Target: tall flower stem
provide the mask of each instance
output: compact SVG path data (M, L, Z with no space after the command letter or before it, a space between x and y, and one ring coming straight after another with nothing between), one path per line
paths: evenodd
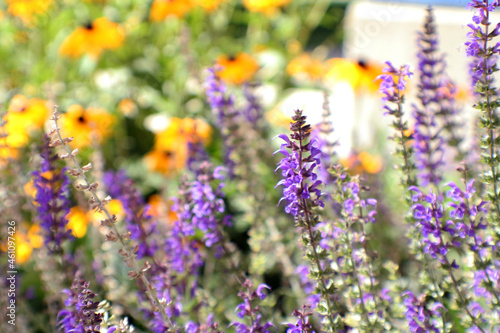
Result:
M87 191L92 195L91 206L105 213L106 219L101 223L111 229L112 233L108 234L107 238L114 238L118 240L121 246L120 254L124 257L126 264L133 269L128 275L132 278L139 279L146 288L146 295L150 301L154 311L160 313L162 318L169 327L167 332L176 332L176 327L167 314L164 306L158 298L151 284L145 275L146 267L140 267L138 263L135 259L135 253L137 249L130 246L126 243L124 238L118 230L115 224L116 220L116 216L112 215L105 206L107 202L99 198L96 191L98 185L95 183L91 183L85 173L90 170L90 167L84 169L76 159L77 150L71 150L67 143L72 142L71 138L63 138L61 134L58 122L59 117L56 109L51 119L54 123L54 129L50 135L56 134L56 140L52 141L52 146L60 146L67 152L60 157L64 159L69 158L76 169L73 169L73 174L79 176L84 184L77 184L77 187Z
M340 307L333 298L335 290L333 280L327 277L332 273L330 265L323 265L328 253L318 244L322 236L316 226L319 222L319 217L313 213L313 207L324 206L321 197L321 191L318 187L322 184L315 172L315 168L320 164L320 158L321 150L316 147L317 142L313 140L306 141L311 133L311 126L307 124L301 110L296 110L290 128L292 133L289 137L283 134L278 136L285 142L278 151L285 156L280 162L277 169L281 169L284 178L276 186L284 186L283 191L284 195L280 201L285 199L289 202L284 211L291 214L295 217L296 225L303 228L302 240L306 249L306 257L311 261L310 276L317 281L317 288L320 292L321 298L317 308L318 312L323 316L323 328L329 332L333 332L344 327L343 321L338 312Z
M479 98L475 106L481 111L480 126L485 129L486 133L480 140L480 144L485 154L481 157L481 162L489 166L489 170L483 174L482 181L485 185L489 186L491 190L487 194L495 209L491 211L491 218L493 223L498 227L500 224L500 209L499 178L498 166L500 162L497 144L498 136L496 133L500 124L500 120L496 111L498 103L497 90L493 85L493 74L499 70L496 64L499 51L499 42L494 46L489 45L489 41L500 35L500 24L497 24L496 28L490 31L490 11L492 11L498 6L497 2L489 2L489 0L471 0L467 7L476 9L473 19L474 23L468 25L471 30L467 35L469 39L465 44L467 48L466 52L468 56L474 57L471 72L476 93ZM495 231L497 240L500 239L500 233Z

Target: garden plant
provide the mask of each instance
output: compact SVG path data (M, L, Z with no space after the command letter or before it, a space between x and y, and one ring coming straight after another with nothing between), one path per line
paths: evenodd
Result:
M189 332L290 332L500 332L500 100L497 89L500 24L489 17L500 4L490 0L472 0L466 5L471 13L461 47L470 60L470 87L458 86L446 64L446 50L441 50L432 6L421 10L422 24L412 37L418 48L416 64L392 64L389 45L386 63L336 57L343 38L342 21L347 4L320 0L8 0L0 5L0 228L1 311L0 332ZM387 126L374 125L372 146L361 144L355 122L349 154L340 153L344 140L338 137L334 114L348 113L329 98L345 84L359 101L376 99L370 112L384 115ZM287 95L314 90L319 108L297 106L282 113ZM471 120L464 114L473 107Z

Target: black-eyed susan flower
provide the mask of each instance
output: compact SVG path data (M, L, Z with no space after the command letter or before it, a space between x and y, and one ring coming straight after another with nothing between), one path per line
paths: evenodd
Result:
M7 12L12 15L20 18L25 25L32 25L36 16L42 14L47 11L51 4L53 0L7 0L8 6Z
M104 109L92 107L85 109L80 105L73 105L68 108L66 113L62 115L60 123L63 135L75 137L71 144L75 148L80 148L90 146L93 142L102 143L104 139L111 135L113 126L116 120L114 116L110 114Z
M259 12L267 14L271 14L276 11L276 9L285 5L289 3L292 0L243 0L243 3L246 8L250 11L255 12Z
M335 58L328 60L326 64L327 70L325 78L329 83L344 82L349 83L353 88L357 92L361 91L376 92L379 86L376 81L376 79L382 72L382 66L362 61L340 58Z
M145 162L151 170L165 174L169 174L183 169L186 165L188 157L188 143L201 143L206 144L209 140L211 132L211 127L205 122L199 119L195 119L187 118L183 119L177 118L172 118L171 122L166 130L158 134L155 139L155 144L152 151L145 156Z
M230 56L224 55L220 56L217 60L217 64L223 68L218 72L219 77L224 81L228 83L241 84L251 79L256 72L259 68L259 64L253 57L248 54L244 53L239 53L235 56Z
M6 123L3 129L7 136L5 139L5 145L12 148L18 148L23 146L28 142L30 133L32 130L41 129L47 118L49 113L49 109L45 100L37 99L29 99L22 95L15 95L12 99L7 112L3 119Z
M154 22L162 21L168 17L174 17L181 18L194 8L197 6L195 0L155 0L151 7L150 16L150 20Z
M287 73L292 76L296 77L299 79L305 78L312 81L321 79L324 75L326 70L326 66L321 60L314 57L308 54L303 54L289 62L287 69Z
M96 58L105 50L116 49L122 45L124 38L124 29L116 23L109 21L106 17L101 17L86 25L76 28L63 42L59 50L60 54L73 58L77 58L85 54L90 56Z

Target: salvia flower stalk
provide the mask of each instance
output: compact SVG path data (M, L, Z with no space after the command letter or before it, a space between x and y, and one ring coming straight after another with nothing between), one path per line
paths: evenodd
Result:
M40 170L32 172L33 179L36 192L35 198L38 215L43 232L45 245L50 253L63 255L62 243L67 240L73 240L72 231L67 228L68 221L66 217L69 211L70 206L69 195L69 179L64 173L65 170L60 170L57 165L58 156L55 154L50 146L50 137L44 136L40 155L42 159Z
M465 44L466 48L466 54L473 59L471 74L477 97L476 108L480 110L481 114L479 125L483 130L483 134L479 141L483 152L480 161L489 167L483 174L481 180L488 188L488 201L492 203L491 218L497 229L500 222L500 192L498 175L499 173L498 166L500 162L498 155L498 128L500 124L497 108L499 100L497 96L497 88L493 85L494 73L498 71L497 61L500 50L500 41L493 45L492 40L500 35L500 22L492 30L492 22L490 22L490 15L498 6L498 2L486 0L471 0L466 7L475 9L472 21L468 26L471 30L467 33L468 40ZM500 239L500 232L496 231L496 238Z
M418 42L419 50L417 54L418 60L418 74L419 78L418 91L419 105L413 105L413 117L415 121L414 130L415 145L414 143L416 166L418 169L418 176L423 187L431 184L438 187L442 179L442 169L444 165L443 157L444 153L444 140L441 134L441 128L437 123L436 116L441 104L439 90L445 81L443 79L445 67L444 56L438 53L438 44L436 28L435 27L432 9L428 7L428 12L424 26L423 32L418 32Z
M393 66L390 62L386 62L386 67L383 69L385 73L377 77L382 80L380 84L380 91L383 95L381 101L385 102L384 109L386 110L385 115L390 115L394 117L392 125L396 132L392 138L398 145L396 153L403 158L403 162L401 169L405 176L402 180L405 187L417 184L413 173L415 166L413 159L413 148L408 145L412 139L409 133L409 128L407 123L403 118L403 114L404 94L408 80L414 75L409 65L404 65L397 68Z
M321 233L317 228L319 217L314 211L315 208L324 206L320 186L323 184L316 173L316 169L320 162L319 157L321 152L317 147L317 142L309 140L312 127L306 123L306 119L301 110L296 110L289 128L293 133L289 136L283 134L278 136L285 141L277 152L284 155L276 170L280 169L283 177L276 186L283 186L283 196L280 201L284 200L288 203L284 210L295 217L296 225L302 229L302 239L306 249L306 256L311 262L309 274L317 283L317 290L321 295L321 299L318 303L317 310L323 317L323 326L326 331L333 332L339 329L343 329L344 324L339 311L339 306L333 297L336 288L333 282L333 271L327 263L327 251L320 247Z
M102 332L100 327L103 320L103 314L98 312L99 302L93 301L97 295L89 289L90 283L84 280L79 272L77 272L71 288L62 291L68 296L65 302L65 309L61 310L58 315L59 319L59 331L66 333L98 333ZM106 333L112 333L116 331L116 327L112 326L107 329Z
M246 279L241 286L243 290L238 293L238 296L244 301L236 307L237 316L242 319L248 318L250 322L249 326L247 323L236 321L229 325L235 328L236 333L272 333L271 328L275 325L271 322L262 323L262 316L259 305L255 305L256 302L264 300L268 295L263 290L271 288L265 284L260 284L255 290L253 287L253 283L250 279Z

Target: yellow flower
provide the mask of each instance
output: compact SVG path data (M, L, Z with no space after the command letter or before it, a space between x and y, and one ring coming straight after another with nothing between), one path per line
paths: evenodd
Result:
M3 119L7 122L4 126L3 131L8 135L5 139L5 145L12 148L18 148L26 145L29 139L30 130L41 129L47 118L49 113L46 100L37 99L33 98L29 99L22 95L15 95L12 99L7 112Z
M154 0L151 9L150 16L150 20L156 22L161 21L169 17L175 17L180 18L182 17L195 7L195 2L192 0Z
M76 206L72 207L66 217L68 221L67 228L68 229L72 230L72 233L75 237L80 238L84 237L86 234L89 221L86 214L82 208Z
M251 79L255 73L259 68L259 64L254 58L249 55L245 53L240 53L235 56L230 56L224 55L220 56L217 60L217 64L223 68L218 72L218 74L222 80L228 83L241 84Z
M114 116L106 112L104 109L92 107L85 109L80 105L73 105L68 108L66 113L62 115L60 123L63 134L68 137L74 137L74 141L71 142L71 145L76 148L80 148L88 146L95 140L100 143L111 134L113 126L116 120Z
M112 199L106 206L106 207L108 211L111 215L116 215L117 219L119 220L123 218L125 214L125 212L122 204L121 201L120 201L116 199ZM100 226L100 222L105 219L107 219L107 215L103 212L91 211L87 213L87 219L93 222L95 226Z
M17 232L15 238L16 246L15 244L16 250L15 248L16 256L16 262L20 264L22 264L26 262L29 258L32 252L33 248L33 247L27 238L26 235L20 232Z
M250 11L255 12L261 12L266 14L270 14L274 13L276 9L289 3L292 0L243 0L243 3L246 8Z
M158 134L155 139L155 144L152 151L145 156L145 162L151 170L167 174L180 170L185 166L188 156L188 144L200 142L207 144L210 138L211 128L207 123L199 119L195 119L187 118L183 119L177 118L172 118L171 122L166 130Z
M29 241L33 248L40 248L44 243L43 237L40 234L41 229L39 225L37 224L33 224L29 229L27 237Z
M102 51L112 49L116 49L122 45L124 38L124 29L117 24L108 20L104 17L101 17L86 25L76 28L63 42L59 50L60 54L70 57L77 58L85 54L86 54L94 58L98 58Z
M44 13L52 3L52 0L7 0L9 5L7 11L12 15L20 18L25 25L30 25L34 22L35 16Z
M298 77L299 79L304 77L310 80L316 80L320 79L324 76L326 69L325 65L323 64L321 60L312 57L308 54L303 54L289 62L287 68L287 72L289 75Z

